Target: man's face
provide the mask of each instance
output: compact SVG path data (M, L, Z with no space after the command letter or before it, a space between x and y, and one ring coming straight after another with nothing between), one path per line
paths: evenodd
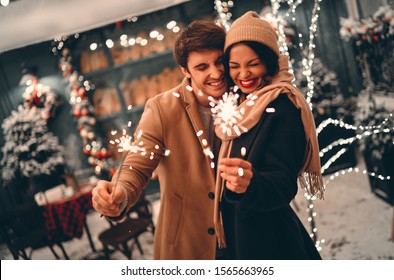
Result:
M186 77L190 78L193 91L199 103L204 106L208 106L209 104L208 96L211 96L217 99L221 97L227 89L227 81L224 74L224 67L222 61L223 52L220 50L201 50L203 51L193 52L189 54L187 65L188 69L181 67L182 71Z

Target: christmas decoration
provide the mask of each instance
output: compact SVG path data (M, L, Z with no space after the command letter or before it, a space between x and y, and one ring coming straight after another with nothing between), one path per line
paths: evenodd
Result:
M46 121L50 118L54 117L56 109L60 104L59 100L49 86L44 85L40 83L37 77L33 76L33 79L26 81L26 88L23 94L24 103L23 104L26 109L29 109L33 107L37 107L41 109L40 112L42 118Z
M28 108L19 106L17 111L13 111L11 115L3 121L2 126L5 139L5 144L2 149L3 155L2 159L0 163L2 168L1 176L6 184L23 179L35 180L37 184L40 184L40 188L48 188L53 186L44 185L48 182L44 179L49 177L62 178L64 167L64 161L62 148L59 144L58 139L51 133L47 129L46 122L42 117L42 109L36 107Z
M394 45L393 41L394 29L394 11L389 5L380 7L371 17L358 20L350 18L340 18L341 28L339 34L346 41L353 40L354 44L354 48L364 77L365 87L373 88L377 90L392 91L394 87L394 75L392 70L392 66L394 61Z
M65 46L65 42L71 44L71 38L64 37L66 38L56 38L53 43L53 47L52 51L56 55L60 54L59 67L62 72L62 76L67 80L67 88L69 95L69 101L72 106L72 114L78 122L78 129L84 145L83 152L88 158L88 161L94 168L96 175L107 175L111 176L113 172L114 162L110 159L111 155L108 149L103 144L103 142L99 136L95 132L96 119L94 109L88 98L88 94L94 90L94 85L80 76L73 66L71 53L69 48Z

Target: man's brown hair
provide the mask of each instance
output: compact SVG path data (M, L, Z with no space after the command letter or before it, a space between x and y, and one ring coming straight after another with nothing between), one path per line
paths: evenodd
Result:
M187 63L190 52L205 50L223 50L224 46L226 33L223 28L218 26L214 22L201 20L194 21L185 28L178 37L175 43L174 50L174 58L178 65L187 69Z

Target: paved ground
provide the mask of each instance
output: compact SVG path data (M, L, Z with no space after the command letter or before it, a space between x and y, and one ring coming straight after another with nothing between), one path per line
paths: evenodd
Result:
M350 173L339 177L327 185L326 198L322 201L315 201L314 205L317 215L315 219L318 240L326 240L322 245L321 256L326 260L338 259L343 260L371 259L375 260L394 259L394 243L389 240L391 233L391 221L393 213L392 207L375 196L371 191L367 176L359 173ZM79 239L75 239L65 243L65 248L71 259L100 259L103 254L92 252L88 244L86 233ZM108 223L94 211L87 216L87 221L93 236L97 249L101 251L101 245L97 238L98 234L107 227ZM144 252L142 256L137 249L133 251L133 259L152 259L153 239L151 233L144 233L141 237ZM308 230L311 229L306 210L308 203L301 190L294 203L299 209L298 214ZM44 248L33 252L32 259L55 259L49 250ZM160 202L155 195L148 197L153 200L154 218L156 220ZM0 248L0 259L13 259L3 244ZM126 259L123 255L119 253L112 254L112 259ZM359 167L361 171L365 169L363 161L359 160Z

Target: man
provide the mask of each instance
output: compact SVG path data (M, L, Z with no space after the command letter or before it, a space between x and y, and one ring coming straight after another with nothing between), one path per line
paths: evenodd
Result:
M174 57L186 77L179 86L148 100L135 135L135 144L140 152L130 152L117 172L121 172L118 179L116 172L111 182L99 181L93 192L93 205L96 210L111 219L121 220L129 208L136 203L156 167L160 183L161 200L160 211L156 227L154 242L154 259L215 259L216 240L213 217L214 217L215 167L213 152L219 149L210 112L208 96L220 98L227 88L227 83L222 62L225 33L223 29L208 21L195 21L183 30L175 43ZM112 198L112 193L117 180L117 186Z

